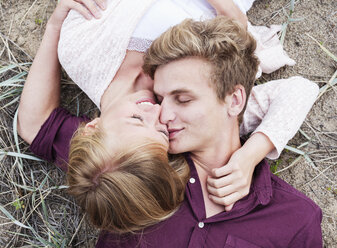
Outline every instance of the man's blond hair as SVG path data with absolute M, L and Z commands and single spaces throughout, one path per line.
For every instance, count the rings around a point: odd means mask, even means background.
M 241 84 L 245 89 L 247 96 L 248 96 L 254 83 L 259 63 L 257 58 L 254 54 L 256 47 L 256 43 L 253 37 L 238 23 L 223 17 L 218 17 L 205 21 L 195 21 L 188 19 L 177 25 L 171 28 L 154 41 L 145 56 L 143 69 L 145 73 L 149 74 L 153 80 L 156 69 L 160 66 L 167 64 L 173 61 L 189 57 L 199 57 L 212 65 L 211 82 L 220 101 L 224 101 L 226 95 L 233 93 L 236 85 Z

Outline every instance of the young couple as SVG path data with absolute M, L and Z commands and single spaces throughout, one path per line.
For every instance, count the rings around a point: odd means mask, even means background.
M 32 151 L 44 158 L 56 162 L 62 169 L 68 169 L 69 190 L 88 214 L 92 223 L 104 230 L 99 239 L 97 247 L 160 247 L 322 247 L 320 229 L 321 211 L 310 199 L 270 173 L 268 165 L 260 160 L 275 148 L 281 148 L 286 136 L 273 136 L 269 122 L 256 131 L 241 148 L 239 134 L 239 122 L 248 101 L 248 105 L 242 121 L 244 129 L 254 128 L 252 117 L 255 111 L 268 120 L 268 114 L 283 112 L 274 102 L 283 97 L 291 101 L 292 95 L 283 95 L 273 98 L 270 89 L 280 92 L 280 84 L 296 85 L 307 105 L 294 107 L 303 118 L 311 106 L 317 92 L 316 86 L 302 78 L 275 81 L 254 88 L 247 102 L 258 67 L 258 61 L 254 54 L 256 46 L 255 41 L 243 27 L 222 17 L 202 22 L 188 20 L 167 31 L 155 41 L 146 53 L 143 66 L 143 54 L 138 51 L 124 50 L 126 44 L 112 48 L 125 56 L 114 64 L 118 69 L 100 97 L 101 117 L 91 121 L 71 115 L 59 107 L 60 69 L 57 54 L 60 29 L 64 19 L 71 7 L 84 15 L 89 10 L 95 12 L 91 1 L 76 2 L 69 0 L 62 0 L 48 22 L 44 37 L 27 79 L 19 106 L 19 133 L 31 146 Z M 297 130 L 302 117 L 290 115 L 280 121 Z M 130 18 L 133 14 L 131 1 L 124 0 L 115 5 L 111 0 L 106 10 L 130 7 Z M 69 56 L 68 62 L 76 64 L 77 56 Z M 168 161 L 166 151 L 182 156 L 175 155 Z M 81 71 L 84 77 L 90 78 L 90 71 Z M 137 37 L 129 37 L 130 43 L 137 41 Z M 284 127 L 280 132 L 294 132 Z M 81 122 L 86 122 L 74 135 Z M 96 20 L 85 22 L 95 26 Z M 75 24 L 78 16 L 72 11 Z M 104 45 L 100 52 L 110 50 Z M 142 27 L 138 25 L 134 33 Z M 79 31 L 81 24 L 77 23 Z

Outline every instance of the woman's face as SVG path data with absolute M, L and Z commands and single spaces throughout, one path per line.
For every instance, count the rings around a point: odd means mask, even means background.
M 125 140 L 131 140 L 149 138 L 163 145 L 168 149 L 169 144 L 167 126 L 161 123 L 159 119 L 161 109 L 160 105 L 156 104 L 153 92 L 146 90 L 142 90 L 126 96 L 110 106 L 109 111 L 106 111 L 104 115 L 102 115 L 100 119 L 102 127 L 107 131 L 108 135 L 112 132 L 113 134 L 123 138 Z

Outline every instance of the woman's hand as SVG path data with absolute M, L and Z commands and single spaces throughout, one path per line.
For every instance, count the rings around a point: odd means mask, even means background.
M 247 16 L 239 9 L 233 1 L 234 0 L 208 0 L 208 1 L 216 11 L 217 13 L 217 15 L 221 15 L 226 16 L 241 23 L 246 29 L 248 20 Z
M 209 198 L 216 203 L 225 206 L 226 211 L 231 210 L 235 202 L 249 194 L 250 187 L 253 173 L 256 166 L 266 155 L 274 149 L 274 146 L 267 136 L 262 133 L 255 133 L 247 140 L 243 147 L 242 147 L 233 153 L 228 163 L 223 167 L 211 170 L 213 175 L 207 179 L 207 187 L 209 194 Z
M 92 17 L 94 17 L 98 20 L 101 16 L 101 10 L 105 10 L 106 8 L 106 4 L 107 0 L 60 0 L 57 6 L 49 20 L 48 23 L 54 27 L 58 29 L 60 29 L 64 20 L 68 14 L 71 9 L 75 10 L 81 14 L 88 20 L 92 19 Z

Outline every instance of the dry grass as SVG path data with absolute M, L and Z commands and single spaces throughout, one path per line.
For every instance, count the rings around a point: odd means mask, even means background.
M 12 35 L 15 29 L 21 30 L 29 28 L 28 18 L 34 20 L 37 40 L 41 38 L 44 25 L 55 4 L 47 0 L 26 1 L 25 9 L 18 18 L 13 14 L 21 5 L 14 1 L 0 1 L 0 193 L 0 228 L 1 232 L 0 247 L 21 247 L 25 246 L 42 247 L 65 247 L 69 246 L 82 247 L 93 247 L 97 233 L 88 226 L 78 208 L 65 192 L 64 174 L 53 166 L 34 157 L 29 150 L 27 145 L 16 135 L 16 113 L 20 93 L 32 59 L 32 52 L 27 52 L 31 47 L 23 43 L 19 36 Z M 272 163 L 272 169 L 282 178 L 312 198 L 323 210 L 324 217 L 322 225 L 325 247 L 333 247 L 337 240 L 335 236 L 336 224 L 336 197 L 337 191 L 336 178 L 337 145 L 336 82 L 336 52 L 331 47 L 331 42 L 319 39 L 323 38 L 312 30 L 298 39 L 294 34 L 309 18 L 306 11 L 301 12 L 302 1 L 274 1 L 260 0 L 250 14 L 254 24 L 270 24 L 274 22 L 283 22 L 284 26 L 281 38 L 292 57 L 299 61 L 297 67 L 280 70 L 270 76 L 264 74 L 264 81 L 299 74 L 303 75 L 318 83 L 322 89 L 314 107 L 297 135 L 290 143 L 280 159 Z M 70 81 L 64 80 L 63 85 L 62 103 L 74 113 L 88 113 L 94 109 L 93 105 Z M 298 54 L 293 42 L 304 42 L 317 52 L 312 59 L 319 62 L 312 67 L 319 67 L 318 71 L 309 72 L 301 67 L 301 60 L 306 61 L 305 52 Z M 330 9 L 325 16 L 328 25 L 336 14 L 336 10 Z M 329 69 L 320 70 L 320 66 L 325 68 L 328 63 Z

